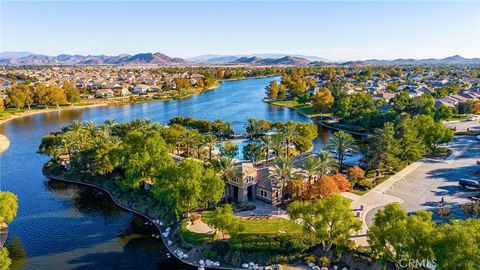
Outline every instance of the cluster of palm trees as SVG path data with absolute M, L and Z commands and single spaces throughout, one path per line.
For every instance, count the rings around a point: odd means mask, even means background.
M 290 156 L 289 155 L 288 148 L 284 155 L 277 156 L 273 169 L 273 174 L 271 175 L 283 191 L 293 180 L 303 179 L 307 180 L 308 186 L 314 185 L 321 176 L 341 171 L 343 167 L 345 158 L 348 153 L 354 153 L 358 148 L 354 138 L 346 132 L 341 131 L 334 134 L 326 146 L 326 151 L 321 151 L 316 154 L 307 156 L 301 160 L 297 160 Z M 294 140 L 295 132 L 287 127 L 282 136 L 284 141 L 288 146 L 288 141 Z M 299 163 L 298 166 L 300 170 L 294 168 L 295 163 Z M 338 161 L 334 158 L 331 152 L 336 154 Z M 282 205 L 284 201 L 284 196 L 282 196 Z
M 284 155 L 276 158 L 273 168 L 273 172 L 271 175 L 272 179 L 280 187 L 282 191 L 295 180 L 304 179 L 309 185 L 313 185 L 319 177 L 319 176 L 328 174 L 338 170 L 338 165 L 332 154 L 326 151 L 320 151 L 319 153 L 308 156 L 300 160 L 295 160 L 294 158 Z M 282 196 L 282 205 L 284 202 L 284 196 Z M 298 169 L 295 168 L 296 163 L 298 163 Z

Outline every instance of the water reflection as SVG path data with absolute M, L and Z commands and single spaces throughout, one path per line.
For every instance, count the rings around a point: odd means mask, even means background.
M 56 196 L 68 199 L 73 199 L 72 203 L 69 201 L 65 204 L 73 204 L 73 207 L 71 207 L 72 215 L 98 215 L 104 218 L 107 222 L 123 215 L 125 211 L 115 205 L 115 203 L 110 199 L 109 195 L 97 189 L 89 187 L 80 186 L 73 184 L 66 183 L 53 180 L 46 180 L 45 183 L 48 191 L 52 192 Z
M 17 269 L 21 269 L 25 266 L 26 262 L 26 253 L 21 242 L 20 238 L 16 237 L 12 237 L 14 238 L 8 241 L 10 242 L 7 242 L 6 247 L 7 248 L 9 253 L 9 257 L 12 261 L 12 263 L 10 267 L 11 270 Z

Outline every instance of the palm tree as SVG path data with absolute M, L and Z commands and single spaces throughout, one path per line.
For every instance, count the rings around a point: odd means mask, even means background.
M 319 169 L 318 173 L 322 175 L 326 174 L 330 171 L 334 169 L 338 169 L 338 165 L 336 161 L 330 152 L 325 151 L 321 151 L 317 154 L 319 163 Z
M 83 126 L 84 126 L 84 128 L 89 134 L 91 138 L 95 137 L 95 133 L 97 132 L 97 126 L 95 122 L 91 121 L 86 121 Z
M 196 145 L 197 149 L 197 158 L 200 159 L 201 159 L 201 154 L 203 146 L 205 146 L 205 136 L 201 135 L 203 134 L 197 134 L 199 135 L 195 136 L 194 144 Z
M 284 198 L 283 193 L 287 185 L 291 182 L 299 177 L 299 175 L 298 174 L 293 172 L 293 159 L 287 156 L 280 156 L 276 159 L 274 167 L 274 171 L 271 176 L 277 181 L 279 181 L 281 187 L 282 195 L 281 199 L 282 205 L 284 202 Z
M 320 162 L 318 158 L 312 155 L 313 156 L 309 156 L 304 159 L 303 160 L 300 167 L 303 169 L 305 177 L 309 178 L 308 179 L 308 182 L 311 183 L 312 178 L 319 173 L 320 169 Z
M 112 127 L 116 125 L 117 124 L 115 120 L 116 119 L 109 117 L 111 118 L 106 119 L 103 123 L 105 126 Z
M 218 144 L 218 139 L 215 135 L 211 134 L 209 134 L 205 136 L 205 142 L 209 149 L 209 160 L 213 159 L 212 158 L 212 151 L 214 147 Z
M 286 155 L 289 156 L 289 149 L 290 143 L 294 142 L 298 137 L 298 135 L 299 137 L 297 128 L 295 125 L 289 124 L 287 123 L 282 129 L 280 132 L 281 133 L 286 144 Z
M 105 136 L 111 135 L 114 127 L 118 124 L 116 122 L 114 118 L 108 118 L 102 123 L 101 127 L 103 130 Z
M 190 149 L 196 141 L 198 137 L 200 134 L 197 132 L 193 130 L 190 130 L 185 133 L 181 135 L 181 140 L 186 149 L 186 156 L 188 159 L 189 155 Z
M 248 135 L 251 139 L 255 138 L 258 135 L 259 131 L 259 124 L 257 120 L 253 118 L 249 118 L 247 121 L 247 123 L 245 126 L 246 131 Z
M 224 189 L 224 194 L 225 198 L 228 196 L 227 185 L 228 182 L 232 180 L 235 175 L 236 169 L 232 158 L 228 157 L 219 157 L 221 158 L 215 160 L 215 162 L 213 162 L 213 166 L 215 169 L 221 176 L 225 183 Z
M 348 152 L 354 153 L 358 148 L 356 144 L 355 139 L 349 134 L 343 131 L 338 131 L 340 132 L 336 132 L 330 140 L 326 147 L 326 149 L 331 151 L 335 151 L 337 155 L 339 163 L 339 170 L 342 170 L 343 164 L 345 158 L 346 152 L 350 151 Z
M 272 136 L 267 135 L 261 138 L 260 137 L 260 142 L 263 147 L 265 151 L 265 165 L 269 164 L 268 163 L 268 157 L 269 151 L 272 147 L 274 143 L 273 140 Z
M 278 157 L 282 151 L 285 139 L 283 133 L 277 132 L 272 137 L 272 146 L 271 146 L 275 151 L 275 155 Z

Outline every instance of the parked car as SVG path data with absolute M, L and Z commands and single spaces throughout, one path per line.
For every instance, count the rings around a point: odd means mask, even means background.
M 467 179 L 461 179 L 458 184 L 464 188 L 468 187 L 471 188 L 479 189 L 480 188 L 480 184 L 479 181 L 475 180 Z

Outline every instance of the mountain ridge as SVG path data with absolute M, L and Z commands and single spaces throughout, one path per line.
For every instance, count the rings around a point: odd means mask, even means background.
M 55 56 L 51 56 L 26 52 L 0 52 L 0 65 L 157 65 L 161 66 L 184 65 L 193 65 L 197 64 L 204 65 L 241 65 L 264 66 L 274 65 L 295 66 L 318 66 L 339 65 L 343 66 L 360 65 L 440 65 L 463 64 L 480 64 L 480 58 L 465 58 L 459 55 L 455 55 L 443 58 L 428 58 L 424 59 L 400 58 L 390 60 L 380 59 L 356 60 L 352 61 L 332 62 L 319 57 L 316 58 L 325 60 L 313 60 L 298 56 L 293 55 L 273 54 L 235 55 L 205 55 L 186 59 L 175 57 L 171 57 L 159 52 L 151 53 L 147 52 L 132 55 L 128 54 L 121 54 L 113 56 L 101 55 L 62 54 Z M 258 55 L 273 56 L 271 57 L 261 57 Z

